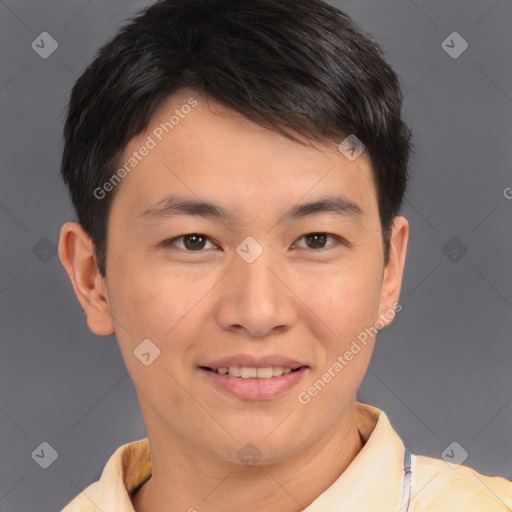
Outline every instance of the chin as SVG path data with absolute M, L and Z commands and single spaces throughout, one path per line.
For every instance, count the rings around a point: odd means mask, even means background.
M 252 429 L 245 435 L 237 435 L 235 440 L 230 441 L 229 455 L 225 459 L 234 464 L 247 467 L 264 466 L 269 466 L 277 464 L 286 460 L 299 450 L 299 444 L 304 444 L 297 437 L 297 428 L 293 432 L 288 429 L 284 430 L 277 436 L 277 431 L 271 429 L 263 431 L 256 432 Z M 293 445 L 290 444 L 290 440 L 293 440 Z

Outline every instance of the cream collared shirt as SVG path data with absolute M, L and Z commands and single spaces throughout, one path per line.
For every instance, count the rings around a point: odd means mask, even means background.
M 357 424 L 364 441 L 364 446 L 339 478 L 307 507 L 303 512 L 405 512 L 406 508 L 401 509 L 404 480 L 404 445 L 383 411 L 373 406 L 357 402 Z M 512 482 L 501 477 L 483 475 L 466 466 L 453 467 L 442 459 L 412 454 L 409 512 L 512 512 Z M 148 438 L 121 445 L 109 459 L 99 480 L 90 485 L 70 502 L 61 512 L 134 512 L 130 494 L 151 475 L 151 459 Z

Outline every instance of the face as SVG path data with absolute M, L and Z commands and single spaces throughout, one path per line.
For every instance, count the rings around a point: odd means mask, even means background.
M 390 264 L 385 269 L 376 191 L 365 153 L 352 162 L 336 148 L 304 146 L 265 129 L 210 99 L 208 104 L 192 93 L 181 91 L 157 111 L 145 133 L 130 141 L 120 162 L 127 164 L 116 189 L 108 220 L 106 275 L 104 283 L 105 307 L 88 314 L 89 326 L 98 333 L 109 320 L 115 332 L 127 367 L 135 383 L 149 435 L 179 438 L 181 444 L 225 460 L 240 461 L 249 442 L 257 448 L 261 463 L 273 463 L 315 444 L 340 426 L 368 367 L 374 340 L 374 326 L 381 327 L 391 320 L 399 292 L 407 234 L 406 220 L 400 217 L 395 225 Z M 184 201 L 212 203 L 208 206 L 184 206 Z M 305 203 L 318 203 L 306 209 Z

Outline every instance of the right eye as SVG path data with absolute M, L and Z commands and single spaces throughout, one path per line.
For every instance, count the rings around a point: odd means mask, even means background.
M 165 241 L 161 244 L 166 247 L 172 245 L 177 245 L 176 242 L 182 240 L 183 244 L 181 248 L 188 252 L 201 252 L 207 242 L 209 238 L 202 234 L 192 233 L 183 235 Z

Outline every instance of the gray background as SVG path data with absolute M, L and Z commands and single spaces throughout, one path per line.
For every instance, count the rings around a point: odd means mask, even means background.
M 512 271 L 512 171 L 512 40 L 512 2 L 508 0 L 385 0 L 354 0 L 338 3 L 381 44 L 403 83 L 405 115 L 415 134 L 416 151 L 412 159 L 413 177 L 405 208 L 412 230 L 401 298 L 403 310 L 379 338 L 369 370 L 357 398 L 385 410 L 398 433 L 413 453 L 439 456 L 455 440 L 470 454 L 464 463 L 482 472 L 512 478 Z M 55 250 L 61 225 L 75 217 L 58 175 L 63 114 L 72 84 L 98 49 L 132 14 L 150 2 L 139 0 L 10 0 L 0 2 L 0 94 L 1 116 L 0 151 L 0 510 L 4 512 L 55 512 L 99 476 L 109 456 L 119 445 L 146 436 L 135 392 L 113 336 L 99 337 L 88 331 L 83 314 Z M 456 30 L 470 45 L 458 58 L 452 58 L 440 44 Z M 43 32 L 49 32 L 60 46 L 45 60 L 30 45 Z M 45 441 L 59 453 L 56 461 L 43 470 L 31 454 Z M 448 42 L 455 52 L 461 41 Z

